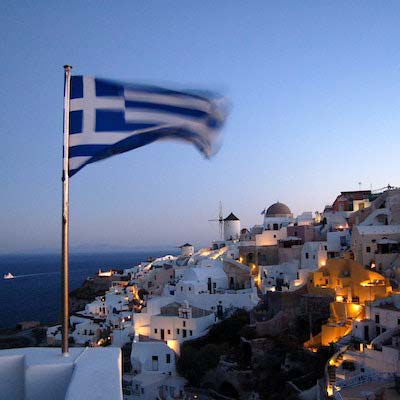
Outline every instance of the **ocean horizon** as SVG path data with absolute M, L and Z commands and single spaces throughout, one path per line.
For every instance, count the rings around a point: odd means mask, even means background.
M 43 324 L 57 323 L 60 315 L 61 283 L 61 257 L 59 253 L 37 254 L 19 254 L 0 254 L 0 328 L 14 328 L 18 322 L 30 320 L 39 321 Z M 146 261 L 149 256 L 158 257 L 168 254 L 177 255 L 178 249 L 154 249 L 125 252 L 82 252 L 70 254 L 69 271 L 69 290 L 71 291 L 81 286 L 86 278 L 96 273 L 100 269 L 105 270 L 110 268 L 121 269 L 132 267 L 142 261 Z M 4 280 L 3 276 L 9 272 L 14 275 L 16 279 Z

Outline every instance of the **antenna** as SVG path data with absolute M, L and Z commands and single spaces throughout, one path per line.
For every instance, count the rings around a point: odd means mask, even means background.
M 218 219 L 211 219 L 207 221 L 214 222 L 218 222 L 219 224 L 219 230 L 220 240 L 223 240 L 223 214 L 222 203 L 220 200 L 219 205 L 219 210 Z

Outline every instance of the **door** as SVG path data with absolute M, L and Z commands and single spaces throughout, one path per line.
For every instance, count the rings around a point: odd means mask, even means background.
M 364 326 L 364 338 L 368 343 L 369 341 L 369 326 Z
M 158 371 L 158 356 L 152 356 L 152 370 L 154 371 Z
M 165 336 L 164 329 L 161 329 L 161 340 L 164 340 Z

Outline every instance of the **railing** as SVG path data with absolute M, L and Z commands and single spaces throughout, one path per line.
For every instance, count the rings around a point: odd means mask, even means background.
M 396 375 L 393 373 L 385 373 L 371 372 L 363 373 L 355 376 L 349 379 L 347 379 L 341 382 L 336 380 L 336 386 L 342 389 L 350 387 L 359 385 L 370 382 L 386 382 L 394 380 Z
M 341 391 L 338 391 L 334 389 L 333 394 L 334 399 L 337 400 L 343 400 L 343 398 L 340 392 Z

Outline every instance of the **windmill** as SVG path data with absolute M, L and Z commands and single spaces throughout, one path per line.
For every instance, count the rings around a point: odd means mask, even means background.
M 211 219 L 207 221 L 214 222 L 218 222 L 219 224 L 219 234 L 221 242 L 223 239 L 223 214 L 222 203 L 220 200 L 219 205 L 219 210 L 218 219 Z

